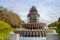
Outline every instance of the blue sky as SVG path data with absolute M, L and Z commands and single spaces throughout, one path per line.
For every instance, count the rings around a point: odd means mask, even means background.
M 56 21 L 57 21 L 58 17 L 60 17 L 60 0 L 0 0 L 0 6 L 4 6 L 3 7 L 13 11 L 14 12 L 15 12 L 20 16 L 22 20 L 27 21 L 27 14 L 28 14 L 31 7 L 35 5 L 36 9 L 37 9 L 39 14 L 40 14 L 40 20 L 38 21 L 43 22 L 44 22 L 48 24 L 49 23 Z

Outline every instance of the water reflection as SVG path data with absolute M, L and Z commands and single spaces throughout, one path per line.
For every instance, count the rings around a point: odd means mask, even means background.
M 46 37 L 20 37 L 20 40 L 46 40 Z

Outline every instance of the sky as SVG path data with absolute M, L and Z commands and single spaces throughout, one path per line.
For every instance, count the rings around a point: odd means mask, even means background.
M 27 20 L 27 16 L 31 7 L 34 6 L 35 6 L 37 10 L 40 15 L 40 19 L 39 17 L 40 20 L 38 21 L 43 22 L 47 24 L 57 21 L 60 16 L 60 0 L 0 0 L 0 6 L 1 6 L 8 9 L 9 10 L 11 10 L 19 15 L 23 21 L 24 20 L 26 23 L 28 19 Z

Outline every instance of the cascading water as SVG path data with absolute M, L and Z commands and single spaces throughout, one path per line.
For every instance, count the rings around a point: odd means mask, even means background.
M 26 34 L 24 34 L 24 32 L 21 32 L 22 34 L 20 35 L 20 40 L 46 40 L 46 34 L 40 32 L 40 33 L 37 31 L 37 34 L 35 35 L 33 34 L 33 31 L 32 34 L 30 33 L 28 34 L 28 32 L 26 32 Z M 33 34 L 33 35 L 32 35 Z

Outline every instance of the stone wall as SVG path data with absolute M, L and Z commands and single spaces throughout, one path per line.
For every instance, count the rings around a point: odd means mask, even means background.
M 19 40 L 19 38 L 20 34 L 18 34 L 12 33 L 9 39 L 10 40 Z
M 47 40 L 59 40 L 58 34 L 47 34 L 46 37 Z

